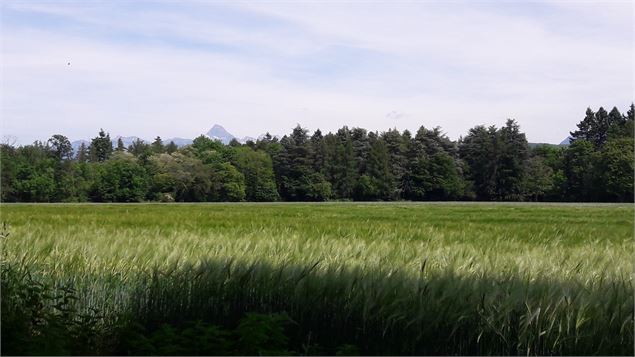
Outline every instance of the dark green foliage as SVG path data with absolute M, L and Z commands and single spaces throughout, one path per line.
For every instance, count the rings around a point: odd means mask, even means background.
M 157 199 L 163 201 L 169 202 L 175 200 L 180 202 L 189 201 L 197 202 L 210 200 L 212 192 L 212 169 L 209 165 L 205 165 L 198 158 L 185 155 L 179 152 L 171 154 L 162 154 L 152 156 L 151 161 L 152 182 L 153 182 L 152 192 L 158 195 Z
M 327 179 L 331 183 L 334 196 L 341 199 L 349 199 L 353 197 L 355 187 L 357 172 L 355 165 L 355 154 L 350 130 L 345 126 L 337 131 L 335 135 L 329 133 L 324 139 L 329 147 L 327 150 L 327 161 L 325 170 Z
M 564 190 L 567 197 L 574 201 L 590 201 L 593 195 L 593 176 L 594 168 L 593 161 L 594 149 L 592 142 L 582 139 L 578 139 L 571 144 L 565 153 L 563 160 L 563 172 L 566 178 L 566 181 Z
M 308 201 L 325 201 L 332 197 L 332 187 L 330 183 L 325 178 L 322 174 L 318 173 L 311 173 L 307 178 L 308 180 L 306 184 L 307 190 L 306 196 Z
M 132 322 L 119 331 L 120 342 L 117 355 L 158 355 L 163 356 L 188 355 L 231 355 L 233 351 L 229 332 L 222 329 L 217 326 L 200 321 L 187 322 L 182 326 L 174 326 L 167 324 L 163 324 L 153 331 L 149 331 L 142 325 Z
M 313 134 L 310 139 L 310 143 L 311 149 L 310 151 L 311 155 L 311 160 L 313 164 L 313 170 L 318 173 L 324 174 L 325 170 L 326 162 L 326 151 L 327 147 L 322 134 L 318 128 Z
M 106 318 L 95 311 L 81 314 L 76 291 L 68 287 L 55 288 L 32 279 L 28 275 L 10 276 L 17 272 L 3 267 L 2 354 L 38 354 L 59 355 L 82 354 L 155 355 L 292 355 L 300 351 L 315 351 L 327 355 L 456 355 L 587 354 L 591 353 L 622 354 L 632 349 L 632 323 L 632 310 L 622 298 L 627 297 L 626 286 L 608 284 L 583 291 L 576 287 L 578 283 L 489 278 L 471 279 L 442 272 L 419 279 L 395 270 L 390 272 L 337 269 L 315 272 L 314 265 L 277 267 L 262 263 L 228 263 L 207 261 L 196 267 L 187 267 L 180 270 L 156 271 L 146 280 L 137 280 L 139 294 L 132 294 L 126 313 Z M 581 309 L 594 309 L 594 324 L 579 322 Z M 615 296 L 602 304 L 584 305 L 601 297 Z M 599 339 L 599 323 L 607 329 Z M 615 295 L 606 294 L 601 289 L 614 289 Z M 617 308 L 629 310 L 615 315 Z M 567 298 L 575 290 L 575 298 Z
M 520 132 L 518 124 L 514 120 L 508 119 L 504 127 L 497 129 L 493 126 L 488 128 L 481 126 L 471 129 L 468 135 L 462 139 L 459 149 L 461 158 L 466 162 L 468 168 L 467 175 L 472 182 L 475 190 L 477 199 L 486 200 L 505 200 L 516 201 L 524 199 L 523 185 L 529 152 L 527 141 L 524 134 Z
M 0 199 L 2 202 L 13 201 L 16 197 L 15 188 L 18 162 L 17 151 L 14 147 L 6 144 L 0 144 Z
M 149 183 L 149 179 L 145 169 L 137 163 L 137 160 L 128 153 L 118 153 L 112 159 L 100 164 L 95 167 L 96 171 L 96 175 L 91 192 L 92 199 L 98 202 L 138 202 L 144 199 L 148 189 Z
M 2 146 L 3 154 L 2 159 L 3 179 L 9 182 L 3 182 L 3 186 L 8 186 L 5 192 L 3 187 L 3 198 L 8 201 L 29 202 L 48 202 L 52 200 L 56 190 L 55 175 L 55 167 L 58 161 L 52 157 L 49 152 L 49 148 L 41 143 L 36 141 L 33 145 L 24 146 L 15 150 L 6 146 Z M 3 170 L 7 170 L 6 174 Z
M 384 141 L 380 140 L 375 133 L 369 134 L 370 150 L 366 163 L 366 174 L 370 179 L 371 187 L 370 194 L 366 194 L 364 199 L 374 199 L 389 200 L 395 198 L 394 180 L 390 164 L 390 157 L 387 146 Z
M 127 314 L 107 317 L 93 309 L 83 313 L 78 307 L 82 304 L 75 289 L 69 286 L 56 287 L 42 282 L 42 278 L 34 279 L 26 268 L 3 263 L 1 269 L 2 298 L 1 345 L 3 355 L 229 355 L 291 355 L 295 353 L 289 349 L 288 325 L 292 322 L 286 314 L 269 314 L 247 313 L 233 330 L 198 320 L 187 321 L 178 325 L 163 323 L 156 328 L 144 326 Z M 356 351 L 354 346 L 346 346 L 346 350 Z
M 596 178 L 597 187 L 604 189 L 600 194 L 601 201 L 609 201 L 626 202 L 633 201 L 634 165 L 635 160 L 634 153 L 634 141 L 632 137 L 624 137 L 622 138 L 608 140 L 601 151 L 597 155 L 596 164 L 598 177 Z
M 151 145 L 151 150 L 152 148 L 153 153 L 158 154 L 165 152 L 165 147 L 161 138 L 159 137 L 161 136 L 157 136 Z
M 70 142 L 67 137 L 58 134 L 52 136 L 47 143 L 53 156 L 59 161 L 70 160 L 72 157 L 73 150 Z
M 204 160 L 211 153 L 222 153 L 224 150 L 223 144 L 217 140 L 213 140 L 203 135 L 201 135 L 194 139 L 192 144 L 190 148 L 194 153 L 198 157 L 206 163 L 212 163 L 208 160 Z
M 540 156 L 534 156 L 527 161 L 525 180 L 523 184 L 523 190 L 528 200 L 537 201 L 541 200 L 547 193 L 553 190 L 554 186 L 554 176 L 552 168 L 546 164 L 544 159 Z
M 407 161 L 406 172 L 404 176 L 404 193 L 403 191 L 404 198 L 412 200 L 424 200 L 426 189 L 425 184 L 428 182 L 429 174 L 427 165 L 428 161 L 428 155 L 426 151 L 425 143 L 421 134 L 426 129 L 421 126 L 416 137 L 410 140 L 406 154 Z
M 76 156 L 76 160 L 81 163 L 86 163 L 89 159 L 89 153 L 88 149 L 84 143 L 82 142 L 79 147 Z
M 387 146 L 383 141 L 378 138 L 377 134 L 372 132 L 368 135 L 367 144 L 368 148 L 366 150 L 363 166 L 358 166 L 362 169 L 356 183 L 353 196 L 355 200 L 389 200 L 395 198 L 394 193 L 395 191 L 393 187 L 394 181 L 390 165 L 390 159 Z
M 103 129 L 101 129 L 97 137 L 93 138 L 90 145 L 89 149 L 90 155 L 90 160 L 94 162 L 101 162 L 105 161 L 109 158 L 113 151 L 112 144 L 109 134 L 105 133 Z
M 466 178 L 470 181 L 475 192 L 476 198 L 480 200 L 492 200 L 496 198 L 497 189 L 496 184 L 496 172 L 498 164 L 498 155 L 497 151 L 498 135 L 497 129 L 494 127 L 485 128 L 484 126 L 478 126 L 469 130 L 468 135 L 460 141 L 459 148 L 460 157 L 466 164 Z
M 234 166 L 227 162 L 215 166 L 213 174 L 213 200 L 220 201 L 230 201 L 228 202 L 243 201 L 245 198 L 245 189 L 244 176 Z
M 257 314 L 251 313 L 246 315 L 240 322 L 235 331 L 238 337 L 237 342 L 237 348 L 240 354 L 247 355 L 291 355 L 295 353 L 286 349 L 288 344 L 288 338 L 285 334 L 284 325 L 291 322 L 287 315 L 281 314 Z
M 274 156 L 274 168 L 278 182 L 278 188 L 281 196 L 288 200 L 295 201 L 313 200 L 315 194 L 314 185 L 320 185 L 319 176 L 314 175 L 315 173 L 311 160 L 312 155 L 310 142 L 307 134 L 307 130 L 298 125 L 293 131 L 291 135 L 283 137 L 280 142 L 282 146 L 281 151 Z
M 152 147 L 140 139 L 136 138 L 128 148 L 127 152 L 131 154 L 137 158 L 142 165 L 147 165 L 153 153 Z
M 125 151 L 126 149 L 124 145 L 123 141 L 121 137 L 120 136 L 117 140 L 117 146 L 115 150 L 119 152 Z
M 565 196 L 564 192 L 566 184 L 566 179 L 563 168 L 563 156 L 567 149 L 563 147 L 552 145 L 540 145 L 530 150 L 530 157 L 527 167 L 527 173 L 525 183 L 526 196 L 528 200 L 540 200 L 555 201 L 562 200 Z M 542 198 L 540 197 L 542 191 Z
M 240 147 L 236 149 L 233 164 L 244 175 L 245 181 L 245 199 L 248 201 L 275 201 L 279 199 L 276 187 L 272 161 L 269 155 L 263 151 L 255 151 L 248 147 Z
M 172 141 L 170 141 L 170 142 L 165 148 L 165 152 L 169 154 L 171 154 L 177 151 L 178 150 L 178 146 Z
M 456 152 L 455 145 L 446 136 L 441 133 L 440 128 L 429 130 L 422 126 L 417 132 L 415 138 L 411 140 L 407 154 L 408 163 L 404 183 L 404 197 L 413 200 L 447 200 L 456 199 L 462 196 L 464 188 L 463 180 L 459 173 L 458 163 L 455 158 Z
M 499 130 L 496 142 L 497 145 L 496 150 L 497 163 L 496 168 L 496 198 L 500 200 L 509 200 L 513 201 L 522 200 L 523 196 L 522 187 L 526 169 L 528 156 L 528 146 L 525 134 L 520 132 L 518 124 L 514 120 L 508 119 L 505 126 Z
M 340 346 L 336 352 L 335 356 L 355 356 L 360 355 L 359 349 L 354 345 L 349 344 L 345 344 L 341 346 Z
M 578 130 L 570 133 L 574 141 L 577 140 L 586 140 L 592 143 L 596 149 L 601 149 L 610 137 L 622 137 L 626 136 L 633 137 L 633 106 L 632 104 L 625 118 L 615 106 L 609 113 L 601 106 L 596 114 L 588 107 L 585 118 L 578 124 Z
M 406 153 L 409 143 L 410 138 L 405 135 L 403 136 L 395 129 L 391 129 L 381 134 L 382 141 L 385 142 L 389 155 L 390 170 L 392 178 L 391 186 L 391 197 L 397 198 L 402 197 L 403 187 L 403 181 L 406 170 L 407 161 L 406 157 Z
M 458 169 L 456 160 L 447 152 L 441 151 L 433 154 L 429 159 L 428 166 L 428 170 L 431 174 L 428 184 L 425 197 L 429 200 L 454 200 L 462 197 L 465 185 Z
M 413 137 L 410 132 L 393 129 L 380 133 L 344 126 L 335 133 L 324 134 L 318 129 L 310 136 L 307 130 L 298 125 L 291 134 L 279 140 L 269 134 L 243 145 L 236 140 L 228 145 L 201 135 L 189 145 L 179 149 L 172 141 L 166 146 L 158 136 L 151 145 L 137 139 L 126 150 L 137 159 L 136 163 L 145 170 L 121 171 L 108 175 L 101 164 L 111 161 L 112 147 L 109 135 L 102 129 L 88 149 L 83 143 L 73 157 L 68 138 L 56 134 L 45 144 L 40 142 L 17 148 L 4 144 L 0 148 L 2 171 L 1 201 L 13 202 L 139 201 L 144 199 L 163 201 L 323 201 L 331 199 L 368 201 L 385 200 L 445 201 L 450 200 L 543 201 L 633 201 L 629 143 L 635 139 L 634 122 L 635 105 L 631 105 L 625 116 L 615 107 L 609 113 L 601 107 L 596 113 L 589 108 L 574 133 L 571 146 L 540 145 L 530 148 L 517 123 L 510 118 L 502 128 L 478 126 L 470 129 L 467 135 L 453 143 L 439 128 L 429 129 L 422 126 Z M 120 159 L 125 150 L 119 137 L 116 157 Z M 136 184 L 125 193 L 112 194 L 105 191 L 126 191 L 127 182 Z M 114 178 L 125 171 L 128 178 Z
M 95 309 L 84 312 L 78 310 L 77 292 L 70 286 L 53 287 L 34 278 L 25 267 L 11 266 L 3 262 L 1 270 L 2 300 L 1 346 L 3 355 L 90 355 L 102 352 L 110 337 L 110 327 L 105 324 L 104 317 Z

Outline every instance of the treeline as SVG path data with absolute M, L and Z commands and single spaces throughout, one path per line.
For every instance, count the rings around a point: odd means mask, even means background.
M 234 140 L 228 146 L 201 135 L 190 145 L 179 148 L 172 142 L 164 144 L 159 136 L 149 145 L 139 139 L 126 148 L 121 140 L 113 147 L 109 134 L 101 130 L 88 146 L 82 144 L 75 153 L 69 140 L 64 135 L 54 135 L 46 143 L 37 141 L 31 145 L 16 147 L 6 144 L 0 145 L 1 173 L 1 198 L 3 202 L 123 202 L 156 201 L 170 202 L 235 201 L 415 200 L 583 201 L 633 202 L 634 140 L 634 118 L 635 106 L 631 105 L 625 116 L 615 107 L 609 112 L 602 108 L 595 112 L 588 108 L 576 131 L 571 132 L 572 143 L 565 147 L 541 145 L 531 148 L 515 120 L 508 120 L 502 128 L 477 126 L 456 142 L 444 135 L 440 128 L 428 129 L 423 126 L 415 133 L 393 129 L 380 133 L 358 128 L 343 127 L 334 133 L 323 134 L 319 129 L 309 135 L 307 130 L 299 126 L 279 140 L 268 134 L 255 142 L 241 144 Z

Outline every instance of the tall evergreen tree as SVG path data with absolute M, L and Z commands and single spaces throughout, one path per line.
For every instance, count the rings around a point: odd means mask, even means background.
M 634 139 L 635 139 L 635 105 L 631 104 L 624 121 L 623 135 L 622 136 L 626 137 L 630 137 Z
M 588 201 L 592 199 L 594 191 L 593 186 L 594 167 L 593 166 L 594 146 L 589 140 L 579 139 L 570 144 L 566 151 L 563 160 L 563 172 L 566 178 L 564 190 L 567 199 L 574 201 Z
M 496 184 L 496 198 L 500 200 L 521 200 L 523 191 L 523 182 L 529 154 L 529 149 L 525 134 L 520 132 L 519 126 L 515 120 L 508 119 L 505 126 L 500 129 L 498 134 L 497 147 Z
M 390 200 L 395 198 L 394 194 L 393 185 L 394 180 L 392 175 L 390 163 L 390 157 L 387 145 L 376 133 L 369 133 L 368 138 L 369 138 L 370 150 L 366 165 L 366 174 L 370 180 L 370 193 L 366 199 L 373 199 Z
M 109 158 L 113 151 L 112 144 L 109 134 L 105 133 L 103 129 L 100 129 L 98 136 L 92 139 L 89 150 L 90 150 L 90 155 L 91 161 L 97 162 L 101 162 L 105 161 Z
M 632 104 L 626 115 L 622 115 L 616 107 L 613 108 L 609 114 L 609 120 L 611 124 L 609 129 L 607 141 L 613 139 L 617 138 L 628 137 L 635 138 L 635 135 L 633 123 L 633 111 L 634 109 Z
M 577 124 L 578 130 L 570 133 L 572 137 L 572 141 L 583 139 L 593 143 L 595 148 L 599 149 L 604 145 L 607 140 L 611 126 L 618 126 L 622 125 L 623 121 L 619 112 L 615 107 L 612 115 L 609 115 L 603 107 L 600 107 L 598 111 L 595 114 L 589 107 L 587 109 L 585 117 L 581 122 Z
M 165 148 L 162 140 L 160 136 L 157 136 L 152 143 L 151 146 L 152 151 L 156 154 L 159 154 L 165 152 Z
M 475 194 L 475 198 L 479 200 L 488 200 L 495 199 L 497 191 L 496 184 L 498 157 L 497 147 L 498 143 L 498 134 L 497 129 L 493 126 L 487 128 L 483 126 L 478 126 L 469 130 L 468 135 L 460 140 L 459 149 L 460 157 L 466 164 L 466 177 L 470 182 Z
M 89 151 L 85 144 L 85 143 L 82 142 L 79 147 L 76 156 L 77 161 L 81 163 L 86 163 L 89 159 Z
M 149 159 L 153 152 L 151 146 L 147 144 L 141 139 L 138 138 L 130 144 L 128 148 L 128 152 L 135 156 L 144 167 L 149 161 Z
M 324 174 L 325 167 L 326 153 L 326 147 L 322 133 L 318 128 L 313 134 L 310 139 L 310 145 L 311 161 L 313 166 L 313 170 L 318 173 Z
M 355 168 L 358 176 L 362 175 L 366 173 L 366 163 L 371 147 L 369 140 L 367 131 L 365 129 L 356 127 L 351 130 L 350 134 L 355 160 Z
M 171 154 L 177 151 L 178 150 L 178 146 L 173 142 L 175 141 L 170 141 L 170 142 L 165 148 L 165 152 L 169 154 Z
M 523 185 L 523 192 L 527 199 L 531 201 L 540 201 L 547 193 L 553 189 L 554 181 L 553 170 L 546 164 L 544 159 L 540 156 L 535 156 L 528 159 Z
M 338 130 L 334 137 L 335 140 L 334 147 L 328 160 L 330 165 L 329 172 L 329 181 L 331 182 L 334 192 L 338 198 L 349 199 L 353 197 L 353 192 L 355 187 L 356 179 L 355 155 L 350 130 L 345 126 Z
M 180 149 L 172 142 L 165 147 L 159 137 L 150 145 L 138 139 L 126 151 L 121 137 L 116 142 L 117 152 L 113 153 L 109 135 L 102 129 L 89 145 L 81 144 L 72 160 L 72 146 L 65 136 L 55 135 L 44 144 L 40 142 L 17 148 L 8 143 L 1 146 L 2 201 L 79 201 L 87 199 L 135 201 L 143 199 L 173 199 L 187 201 L 223 200 L 274 200 L 278 190 L 281 199 L 309 201 L 329 199 L 333 193 L 338 199 L 372 200 L 408 199 L 417 200 L 444 200 L 462 198 L 485 200 L 520 200 L 633 201 L 633 153 L 635 137 L 634 124 L 635 105 L 631 104 L 625 116 L 615 107 L 608 113 L 601 107 L 596 114 L 589 108 L 584 119 L 579 123 L 571 145 L 563 147 L 545 145 L 529 150 L 526 138 L 515 121 L 509 120 L 502 128 L 477 126 L 456 143 L 447 138 L 439 128 L 428 129 L 421 127 L 414 136 L 406 130 L 401 133 L 395 129 L 379 134 L 359 128 L 350 129 L 346 126 L 333 133 L 324 134 L 317 129 L 310 138 L 306 130 L 298 126 L 280 141 L 268 134 L 247 145 L 226 145 L 203 136 L 196 138 L 193 143 Z
M 381 134 L 381 138 L 385 142 L 389 155 L 389 159 L 392 181 L 391 186 L 392 196 L 396 198 L 401 197 L 403 189 L 402 183 L 406 169 L 407 162 L 406 161 L 406 153 L 408 145 L 408 139 L 405 139 L 397 129 L 391 129 Z
M 414 200 L 424 200 L 426 189 L 430 174 L 428 171 L 428 154 L 426 150 L 426 145 L 425 134 L 427 130 L 423 126 L 420 127 L 415 136 L 410 141 L 406 155 L 407 159 L 406 173 L 404 179 L 405 181 L 403 194 L 405 199 Z
M 598 111 L 595 115 L 596 119 L 595 118 L 596 127 L 593 131 L 594 136 L 592 139 L 594 144 L 596 148 L 601 148 L 605 143 L 608 137 L 609 129 L 611 125 L 610 118 L 606 110 L 601 106 Z
M 121 137 L 120 136 L 117 140 L 117 146 L 115 150 L 118 152 L 122 152 L 125 151 L 125 147 L 123 141 Z
M 295 201 L 308 199 L 311 194 L 313 174 L 314 172 L 312 167 L 309 137 L 308 138 L 307 130 L 297 125 L 289 136 L 285 136 L 280 142 L 282 145 L 282 150 L 276 158 L 276 165 L 278 173 L 279 182 L 278 183 L 280 195 L 288 200 Z
M 595 181 L 593 187 L 598 191 L 592 199 L 603 201 L 633 202 L 634 198 L 634 165 L 635 161 L 634 150 L 634 140 L 630 137 L 623 137 L 614 139 L 608 140 L 601 151 L 596 153 L 595 164 Z
M 577 124 L 578 129 L 570 133 L 571 138 L 571 142 L 582 139 L 586 140 L 591 142 L 593 137 L 593 132 L 595 125 L 595 111 L 594 113 L 590 107 L 586 110 L 585 116 L 581 122 Z

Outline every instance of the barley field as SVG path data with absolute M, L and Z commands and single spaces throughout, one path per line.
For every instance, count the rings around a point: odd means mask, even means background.
M 493 355 L 633 355 L 633 238 L 634 212 L 633 205 L 571 204 L 439 203 L 277 203 L 245 204 L 5 204 L 1 205 L 3 280 L 2 338 L 17 338 L 6 324 L 24 325 L 23 331 L 53 328 L 46 318 L 60 317 L 92 334 L 57 347 L 38 342 L 47 353 L 80 351 L 101 354 L 331 354 L 410 355 L 414 354 Z M 235 346 L 266 346 L 248 351 L 225 345 L 211 327 L 243 333 L 251 321 L 274 316 L 280 324 L 263 325 L 268 339 L 280 332 L 278 341 L 236 338 Z M 182 331 L 194 321 L 208 328 L 197 335 L 216 336 L 205 350 L 169 349 L 180 344 L 164 336 L 186 336 Z M 3 352 L 21 353 L 23 347 L 3 344 Z M 47 317 L 38 325 L 33 322 L 34 313 Z M 131 340 L 148 342 L 142 346 L 131 344 Z M 34 296 L 44 296 L 36 305 Z

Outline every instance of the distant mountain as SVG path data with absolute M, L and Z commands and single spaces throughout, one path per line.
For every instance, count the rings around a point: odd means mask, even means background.
M 232 139 L 235 139 L 242 144 L 244 144 L 248 141 L 256 142 L 256 141 L 264 138 L 265 134 L 260 135 L 256 138 L 250 136 L 246 136 L 239 138 L 230 133 L 222 126 L 218 124 L 214 124 L 210 130 L 206 134 L 206 136 L 214 140 L 218 140 L 226 145 L 230 143 Z M 162 139 L 164 145 L 168 145 L 172 141 L 179 147 L 187 146 L 193 143 L 193 139 L 177 137 Z M 136 136 L 126 136 L 126 137 L 118 135 L 111 139 L 113 149 L 117 147 L 118 138 L 121 138 L 125 147 L 129 147 L 133 142 L 140 138 Z M 82 143 L 84 143 L 87 148 L 90 144 L 90 140 L 80 139 L 81 140 L 76 140 L 71 143 L 74 152 L 76 153 Z M 153 143 L 153 140 L 140 139 L 147 144 Z M 281 138 L 280 134 L 271 136 L 279 140 Z
M 192 144 L 193 140 L 185 138 L 173 137 L 175 138 L 163 139 L 162 140 L 165 146 L 172 141 L 178 146 L 176 147 L 181 147 Z M 140 138 L 136 136 L 129 136 L 125 137 L 117 136 L 113 139 L 111 139 L 113 149 L 117 147 L 118 139 L 121 138 L 124 145 L 127 148 L 135 141 Z M 73 152 L 77 152 L 82 143 L 87 147 L 90 145 L 90 141 L 88 140 L 81 139 L 71 142 L 72 149 L 73 147 Z M 140 140 L 146 143 L 149 144 L 153 141 L 142 139 Z
M 528 143 L 528 146 L 533 149 L 534 148 L 544 146 L 556 147 L 559 145 L 547 143 Z
M 272 139 L 275 138 L 279 140 L 283 137 L 280 135 L 272 135 L 270 134 Z M 266 136 L 266 134 L 262 134 L 258 136 L 257 140 L 263 140 Z
M 218 124 L 214 124 L 210 130 L 206 134 L 209 138 L 220 141 L 226 145 L 230 143 L 233 138 L 244 144 L 248 141 L 252 141 L 255 142 L 264 138 L 266 134 L 259 135 L 258 138 L 247 136 L 239 138 L 230 133 L 222 126 Z M 173 138 L 163 139 L 164 146 L 168 144 L 172 141 L 179 147 L 186 146 L 192 144 L 193 139 L 174 137 Z M 118 139 L 121 138 L 126 148 L 132 144 L 136 140 L 140 138 L 136 136 L 129 136 L 125 137 L 121 136 L 117 136 L 112 140 L 113 148 L 116 148 Z M 566 146 L 570 144 L 572 138 L 569 136 L 559 144 L 537 143 L 528 143 L 529 147 L 533 148 L 544 145 L 553 146 Z M 82 143 L 83 143 L 88 147 L 91 141 L 82 139 L 71 142 L 74 153 L 75 151 L 76 153 Z M 271 136 L 279 140 L 281 138 L 280 134 Z M 148 144 L 152 142 L 151 140 L 140 139 Z
M 214 140 L 218 140 L 222 142 L 224 144 L 229 144 L 233 138 L 235 140 L 235 136 L 225 130 L 221 125 L 215 124 L 206 134 L 208 137 Z
M 558 144 L 542 143 L 528 143 L 528 146 L 531 148 L 535 148 L 541 146 L 549 146 L 553 147 L 564 146 L 568 146 L 570 143 L 572 138 L 570 136 L 568 137 Z
M 176 147 L 181 147 L 192 144 L 193 140 L 184 138 L 174 137 L 176 138 L 172 138 L 163 140 L 163 144 L 166 145 L 170 143 L 172 141 L 178 146 Z
M 132 144 L 135 141 L 141 138 L 139 138 L 135 136 L 121 137 L 123 136 L 118 136 L 111 140 L 114 149 L 115 148 L 117 147 L 118 139 L 121 138 L 123 143 L 126 148 Z M 141 139 L 144 142 L 149 143 L 147 140 L 145 140 Z
M 258 139 L 248 136 L 246 136 L 237 140 L 243 144 L 244 144 L 248 141 L 251 141 L 256 142 L 257 140 Z
M 83 142 L 85 146 L 88 147 L 90 143 L 90 141 L 86 140 L 77 140 L 70 143 L 73 149 L 73 152 L 76 153 Z

